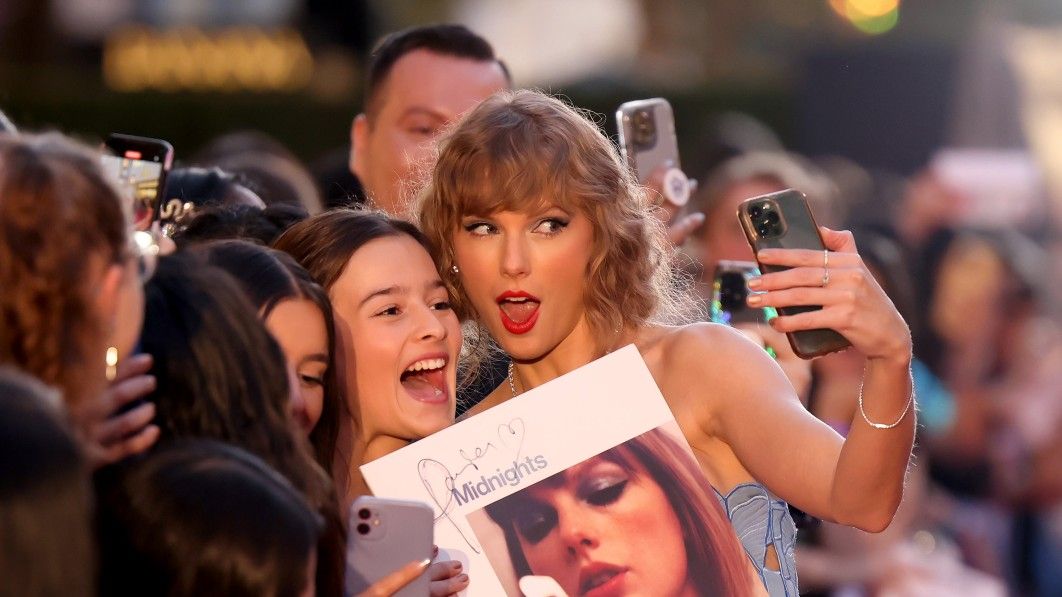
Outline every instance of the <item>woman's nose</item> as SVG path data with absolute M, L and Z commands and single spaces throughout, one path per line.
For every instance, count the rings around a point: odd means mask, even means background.
M 419 313 L 417 324 L 417 333 L 421 339 L 444 339 L 447 335 L 447 330 L 441 319 L 441 312 L 431 307 L 426 307 Z
M 529 263 L 527 249 L 524 243 L 524 238 L 519 235 L 511 235 L 506 238 L 502 263 L 502 273 L 509 277 L 516 278 L 526 275 L 529 271 Z
M 560 537 L 567 551 L 572 555 L 577 555 L 579 552 L 599 546 L 600 534 L 593 527 L 592 521 L 586 516 L 569 515 L 562 518 L 559 522 L 559 531 Z

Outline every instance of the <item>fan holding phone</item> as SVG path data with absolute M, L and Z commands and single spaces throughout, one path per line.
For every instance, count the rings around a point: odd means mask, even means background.
M 108 136 L 103 145 L 104 152 L 102 162 L 105 170 L 111 178 L 117 182 L 124 197 L 128 203 L 136 230 L 145 230 L 150 227 L 152 221 L 158 219 L 159 199 L 165 184 L 166 176 L 172 164 L 174 153 L 172 145 L 164 140 L 115 133 Z
M 650 190 L 657 206 L 656 215 L 668 225 L 668 237 L 673 245 L 680 246 L 687 237 L 705 222 L 704 213 L 695 212 L 676 218 L 696 189 L 697 182 L 687 177 L 680 167 L 678 145 L 673 112 L 670 104 L 664 97 L 626 102 L 619 106 L 616 114 L 619 148 L 622 156 L 636 174 L 640 183 Z

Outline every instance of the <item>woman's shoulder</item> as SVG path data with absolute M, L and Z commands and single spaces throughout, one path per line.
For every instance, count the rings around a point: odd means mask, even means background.
M 671 363 L 681 362 L 688 359 L 697 360 L 703 366 L 702 357 L 709 353 L 713 362 L 725 362 L 754 349 L 762 350 L 745 335 L 729 326 L 713 323 L 702 322 L 678 326 L 647 326 L 639 338 L 638 344 L 644 354 L 655 352 L 667 357 L 667 361 Z
M 650 369 L 659 382 L 673 380 L 686 384 L 712 380 L 713 384 L 725 380 L 732 380 L 761 374 L 772 366 L 770 358 L 762 347 L 740 332 L 728 326 L 712 323 L 697 323 L 681 326 L 655 326 L 646 329 L 639 342 L 639 347 Z

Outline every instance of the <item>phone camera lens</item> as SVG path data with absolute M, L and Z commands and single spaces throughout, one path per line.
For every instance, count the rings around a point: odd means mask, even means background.
M 366 535 L 370 532 L 371 528 L 367 523 L 361 523 L 356 526 L 357 532 L 361 535 Z
M 655 144 L 655 122 L 653 114 L 650 110 L 645 109 L 635 111 L 632 118 L 633 122 L 633 131 L 634 143 L 639 146 L 650 147 Z
M 367 508 L 363 508 L 358 511 L 358 517 L 363 520 L 369 519 L 371 515 L 371 511 Z
M 772 211 L 768 211 L 764 213 L 763 219 L 768 223 L 773 224 L 778 222 L 779 218 L 778 214 Z
M 769 236 L 773 229 L 768 225 L 762 225 L 758 227 L 758 231 L 761 236 L 765 237 Z
M 755 205 L 750 208 L 749 212 L 752 217 L 759 217 L 763 213 L 764 207 L 761 205 Z

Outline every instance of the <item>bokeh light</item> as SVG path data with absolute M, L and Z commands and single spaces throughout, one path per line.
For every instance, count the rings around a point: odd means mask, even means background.
M 103 64 L 104 80 L 110 88 L 120 91 L 156 90 L 165 92 L 186 91 L 294 91 L 307 86 L 313 72 L 314 60 L 301 34 L 293 29 L 264 30 L 253 26 L 231 27 L 209 31 L 188 27 L 160 30 L 139 26 L 129 26 L 116 30 L 104 43 Z
M 829 0 L 829 4 L 834 12 L 846 20 L 857 29 L 867 34 L 876 35 L 885 33 L 893 29 L 898 24 L 900 0 Z

